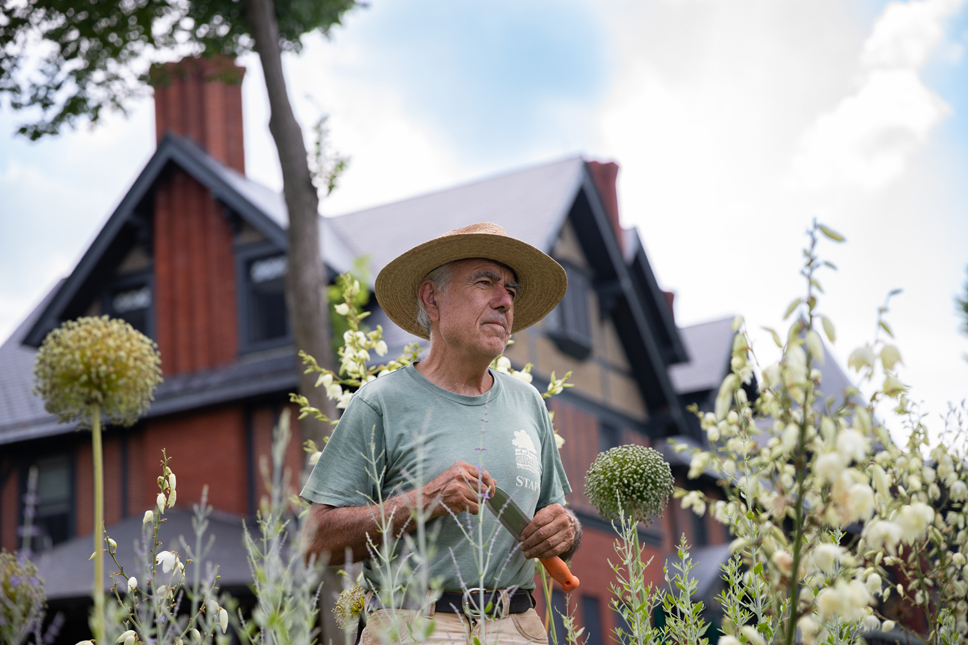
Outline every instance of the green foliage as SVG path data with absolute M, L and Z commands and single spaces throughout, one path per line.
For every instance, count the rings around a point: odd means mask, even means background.
M 44 582 L 38 575 L 36 566 L 28 559 L 20 555 L 10 553 L 0 550 L 0 642 L 11 645 L 20 645 L 33 635 L 35 643 L 42 643 L 40 630 L 46 607 L 46 596 L 44 592 Z
M 669 466 L 658 452 L 650 448 L 634 445 L 615 447 L 598 455 L 586 474 L 586 495 L 605 520 L 616 520 L 622 517 L 629 517 L 647 524 L 656 516 L 661 514 L 674 487 L 674 480 Z
M 151 82 L 151 66 L 171 58 L 171 51 L 181 56 L 239 56 L 254 50 L 245 15 L 246 3 L 235 0 L 37 0 L 21 3 L 4 0 L 0 28 L 0 93 L 9 94 L 13 110 L 29 109 L 36 117 L 18 130 L 32 141 L 77 125 L 84 118 L 96 124 L 104 111 L 123 110 L 127 102 L 145 92 L 145 85 Z M 316 30 L 326 35 L 356 3 L 352 0 L 275 0 L 282 49 L 299 52 L 303 35 Z
M 64 422 L 78 421 L 84 426 L 92 423 L 92 409 L 95 405 L 112 423 L 130 426 L 146 410 L 153 398 L 153 391 L 161 381 L 160 357 L 155 343 L 123 321 L 102 316 L 81 318 L 66 322 L 47 336 L 40 347 L 34 367 L 35 385 L 34 392 L 44 398 L 46 410 Z

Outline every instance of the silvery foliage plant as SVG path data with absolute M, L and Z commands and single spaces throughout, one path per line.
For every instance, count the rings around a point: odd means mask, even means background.
M 214 536 L 207 536 L 208 520 L 212 508 L 207 502 L 207 486 L 203 491 L 201 503 L 194 505 L 194 544 L 190 545 L 180 538 L 180 549 L 161 549 L 164 545 L 159 538 L 159 530 L 165 521 L 164 512 L 175 504 L 177 479 L 163 450 L 162 475 L 158 477 L 159 490 L 154 508 L 145 512 L 142 524 L 142 540 L 135 547 L 139 560 L 137 570 L 127 570 L 118 560 L 118 544 L 105 533 L 106 551 L 115 564 L 112 593 L 117 603 L 107 614 L 106 637 L 108 641 L 129 645 L 148 643 L 155 645 L 182 645 L 228 643 L 228 611 L 224 606 L 232 603 L 228 597 L 218 595 L 217 567 L 206 565 L 205 559 L 212 550 Z M 186 563 L 191 563 L 190 576 L 186 576 Z
M 783 357 L 775 364 L 760 367 L 759 395 L 754 403 L 747 399 L 756 360 L 743 319 L 735 320 L 731 368 L 717 396 L 714 412 L 700 416 L 710 449 L 693 452 L 689 477 L 711 474 L 719 479 L 727 499 L 709 500 L 699 491 L 676 490 L 683 506 L 700 515 L 710 512 L 731 531 L 733 559 L 724 567 L 725 589 L 721 597 L 726 618 L 722 645 L 786 643 L 846 645 L 873 631 L 901 629 L 894 614 L 884 615 L 891 598 L 910 615 L 922 615 L 929 630 L 924 636 L 931 645 L 964 644 L 968 630 L 968 575 L 965 570 L 968 543 L 964 408 L 951 409 L 940 442 L 930 442 L 919 412 L 898 375 L 902 360 L 887 319 L 887 302 L 879 309 L 874 340 L 850 353 L 848 364 L 874 394 L 866 399 L 853 387 L 842 393 L 825 391 L 820 367 L 826 358 L 821 333 L 835 343 L 835 325 L 821 313 L 819 271 L 832 265 L 821 260 L 816 247 L 823 237 L 840 243 L 844 238 L 824 225 L 813 224 L 802 270 L 807 292 L 788 306 L 785 319 L 792 320 L 785 337 L 769 329 Z M 890 431 L 874 412 L 889 408 L 904 427 Z M 893 438 L 904 434 L 908 441 L 900 444 Z

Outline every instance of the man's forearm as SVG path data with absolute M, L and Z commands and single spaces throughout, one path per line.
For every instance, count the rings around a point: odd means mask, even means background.
M 351 553 L 351 560 L 356 563 L 372 556 L 371 549 L 380 547 L 380 531 L 387 523 L 395 537 L 415 529 L 415 524 L 411 519 L 411 511 L 415 505 L 415 492 L 410 492 L 384 501 L 382 512 L 380 505 L 356 507 L 334 507 L 313 504 L 300 538 L 301 553 L 307 563 L 312 557 L 321 562 L 325 556 L 327 564 L 340 564 L 345 561 L 347 548 Z

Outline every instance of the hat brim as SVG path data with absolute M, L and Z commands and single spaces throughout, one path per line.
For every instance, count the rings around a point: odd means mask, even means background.
M 417 293 L 420 285 L 428 274 L 436 268 L 453 261 L 474 258 L 483 258 L 506 265 L 515 272 L 520 289 L 514 303 L 514 313 L 511 333 L 522 331 L 544 318 L 563 298 L 567 288 L 567 277 L 563 268 L 544 252 L 524 242 L 507 236 L 483 233 L 467 233 L 443 236 L 414 247 L 393 260 L 380 271 L 375 284 L 375 294 L 382 309 L 393 322 L 406 331 L 421 338 L 429 339 L 429 335 L 417 323 L 418 300 Z

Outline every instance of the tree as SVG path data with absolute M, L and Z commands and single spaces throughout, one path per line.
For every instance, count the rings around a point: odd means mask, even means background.
M 322 365 L 332 365 L 325 294 L 326 278 L 321 252 L 318 215 L 319 199 L 313 184 L 302 131 L 290 104 L 281 61 L 283 51 L 300 52 L 302 35 L 315 31 L 327 34 L 357 2 L 353 0 L 191 0 L 182 3 L 175 0 L 0 0 L 0 94 L 9 95 L 12 109 L 23 111 L 29 120 L 18 131 L 33 141 L 88 121 L 95 125 L 105 111 L 123 111 L 130 100 L 146 94 L 152 69 L 173 58 L 188 56 L 238 56 L 255 50 L 260 57 L 271 107 L 270 130 L 276 144 L 284 181 L 284 193 L 289 215 L 289 268 L 286 286 L 286 299 L 297 347 L 317 358 Z M 313 406 L 336 416 L 332 402 L 314 386 L 314 376 L 299 369 L 300 390 Z

